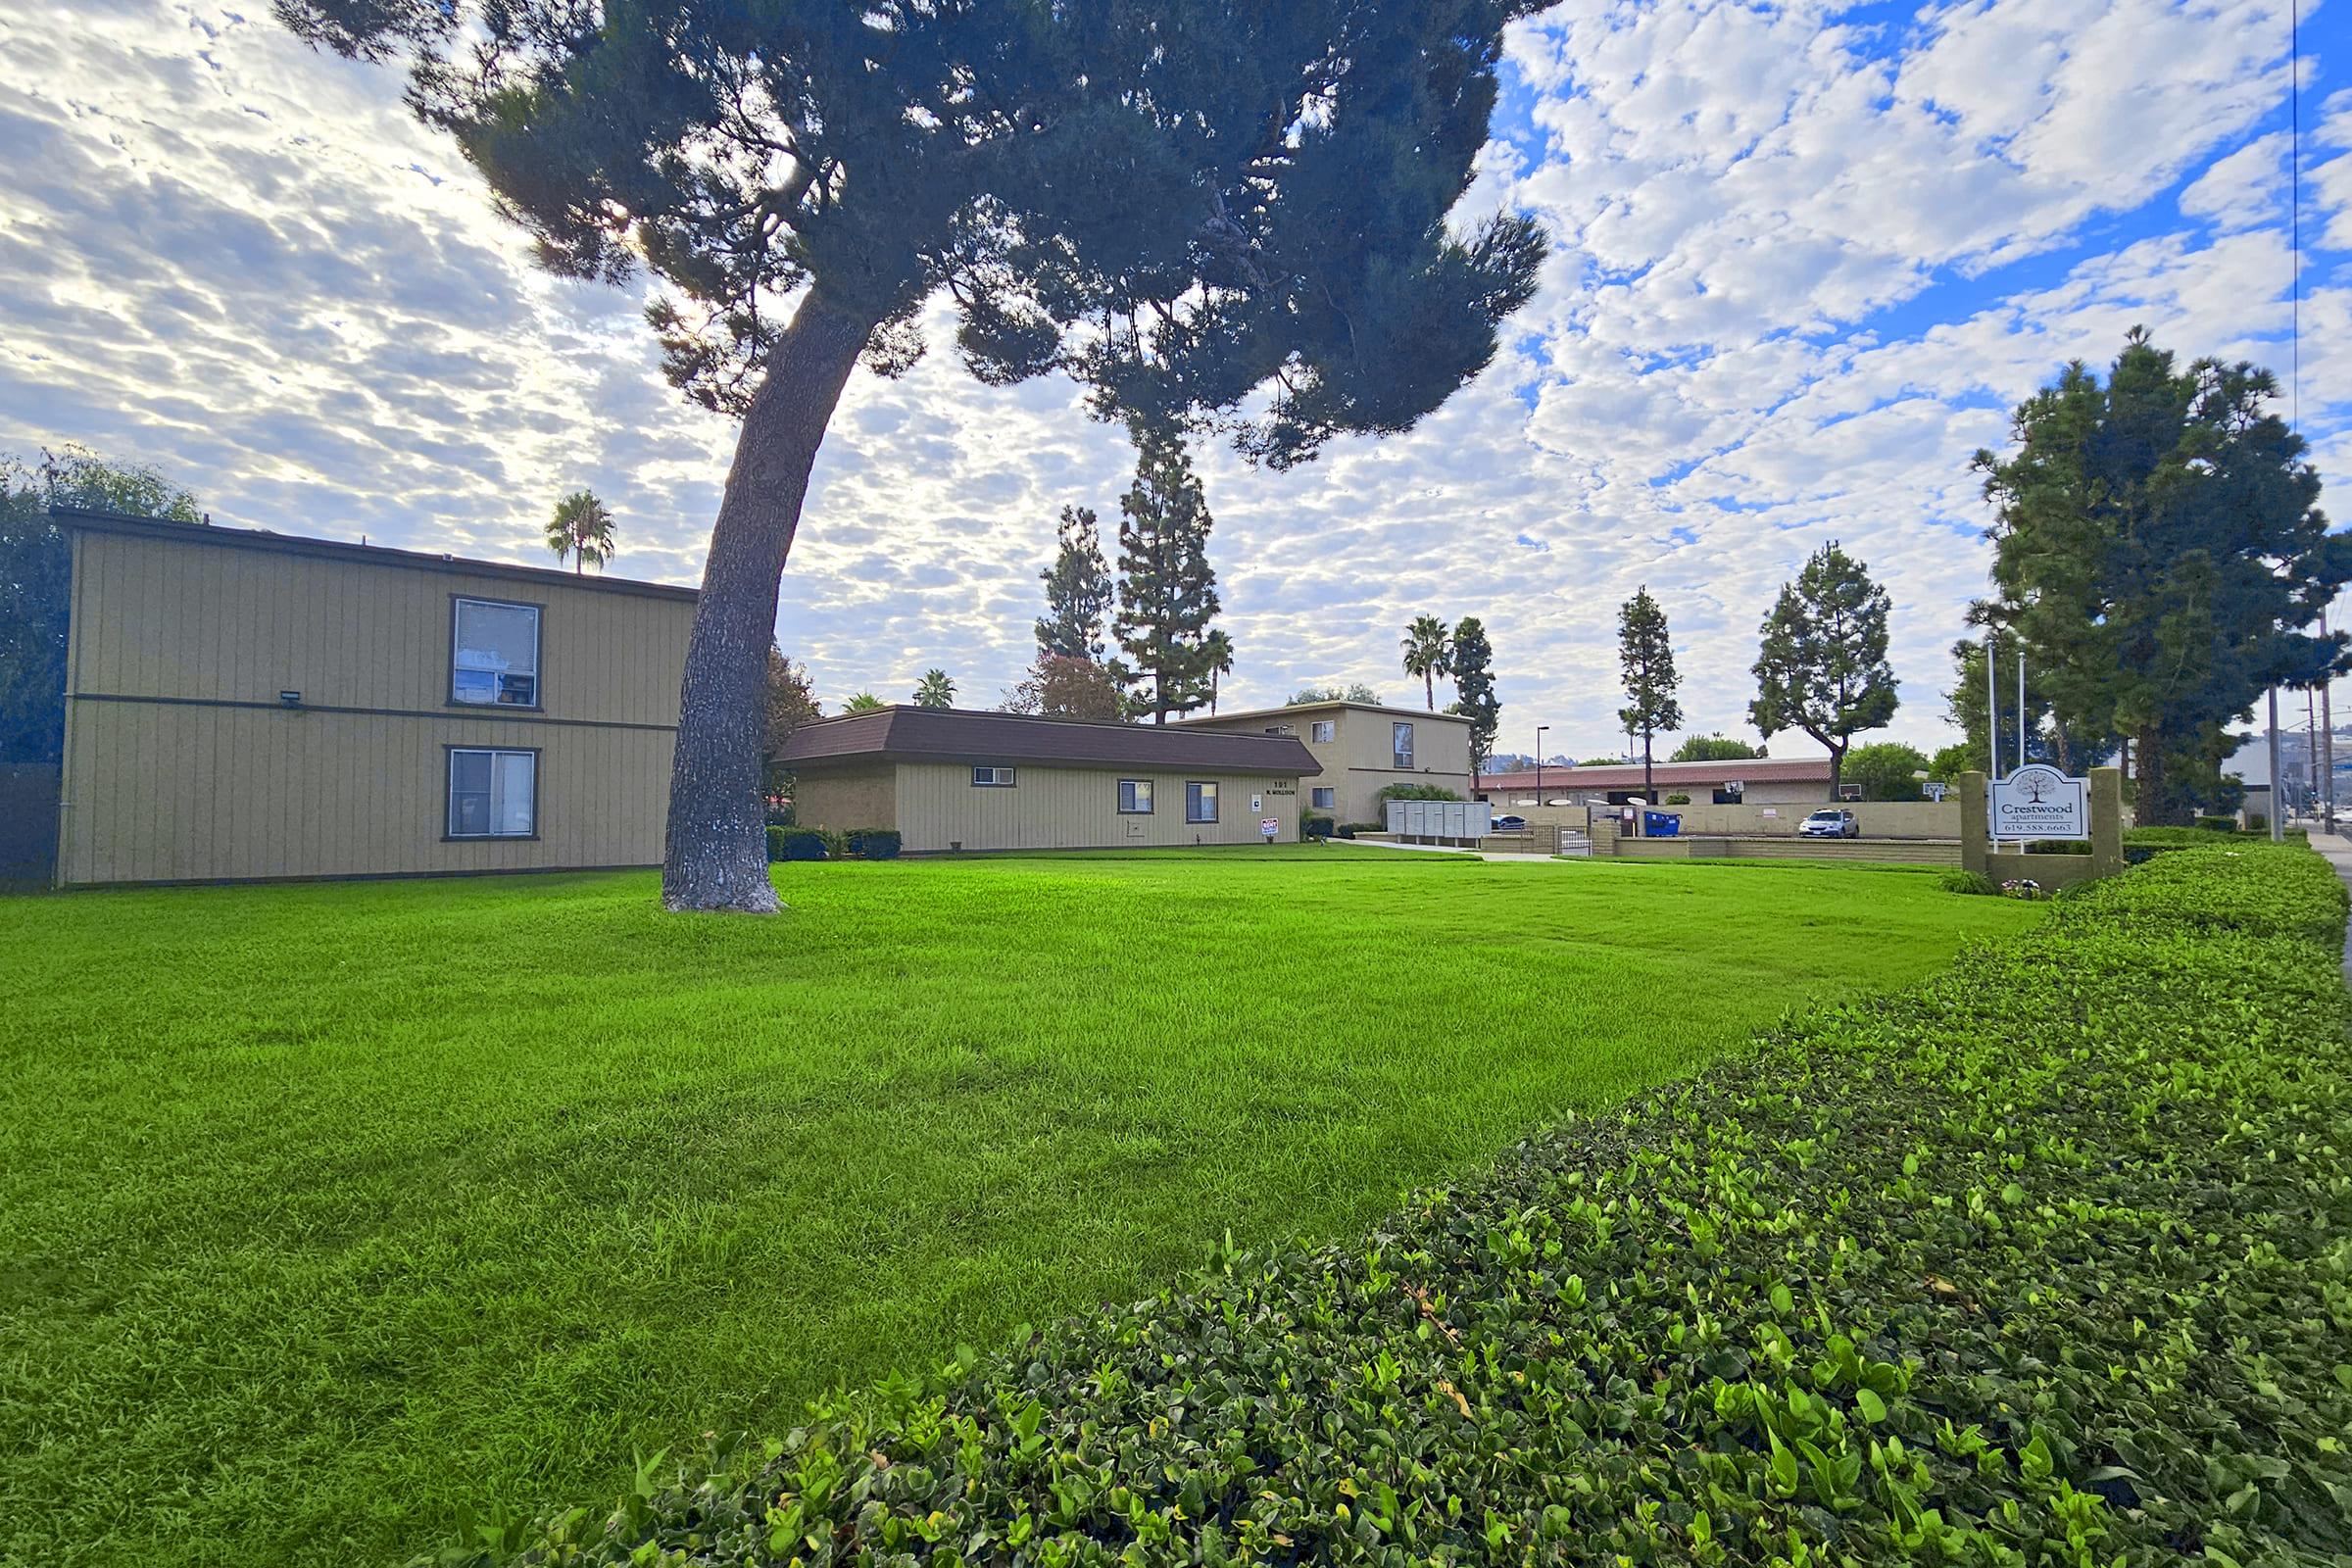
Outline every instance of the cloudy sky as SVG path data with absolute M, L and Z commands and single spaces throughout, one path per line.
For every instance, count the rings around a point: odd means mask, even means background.
M 2010 0 L 1851 5 L 1569 0 L 1513 32 L 1504 103 L 1466 213 L 1515 205 L 1542 215 L 1556 242 L 1545 284 L 1488 373 L 1408 437 L 1347 444 L 1288 475 L 1253 471 L 1221 450 L 1201 455 L 1241 703 L 1274 702 L 1304 681 L 1363 680 L 1403 701 L 1396 638 L 1413 613 L 1484 616 L 1496 649 L 1506 750 L 1615 751 L 1615 606 L 1645 582 L 1670 613 L 1693 728 L 1743 734 L 1756 622 L 1808 552 L 1833 537 L 1865 559 L 1893 594 L 1900 738 L 1940 745 L 1948 649 L 1986 564 L 1971 453 L 2005 437 L 2007 410 L 2077 355 L 2104 365 L 2134 321 L 2183 353 L 2254 358 L 2286 372 L 2290 291 L 2288 0 Z M 540 276 L 453 148 L 412 123 L 394 74 L 312 54 L 268 21 L 266 0 L 0 0 L 0 453 L 70 441 L 164 469 L 222 522 L 533 562 L 554 497 L 586 484 L 619 516 L 618 575 L 695 582 L 732 435 L 665 388 L 633 293 Z M 1060 381 L 997 392 L 967 381 L 943 352 L 898 382 L 857 378 L 829 434 L 786 583 L 779 634 L 832 707 L 861 687 L 900 700 L 926 665 L 946 666 L 969 703 L 992 707 L 1026 664 L 1057 511 L 1072 502 L 1114 515 L 1130 455 Z M 2301 416 L 2340 518 L 2352 509 L 2352 34 L 2305 3 Z

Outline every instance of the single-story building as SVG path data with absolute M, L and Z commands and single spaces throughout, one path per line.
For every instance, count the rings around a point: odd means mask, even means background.
M 404 875 L 660 864 L 685 650 L 697 597 L 694 589 L 297 536 L 88 512 L 58 512 L 72 548 L 65 736 L 53 879 L 58 886 Z
M 906 853 L 1245 844 L 1262 841 L 1268 821 L 1278 842 L 1298 838 L 1300 782 L 1322 771 L 1307 747 L 1292 737 L 893 705 L 820 719 L 796 729 L 778 759 L 794 775 L 794 816 L 803 825 L 836 830 L 896 829 Z
M 1829 797 L 1831 772 L 1827 757 L 1654 763 L 1651 772 L 1657 805 L 1673 794 L 1687 794 L 1695 805 L 1749 805 L 1817 804 Z M 1537 770 L 1479 775 L 1472 792 L 1476 797 L 1490 802 L 1497 812 L 1524 812 L 1527 807 L 1555 802 L 1578 806 L 1621 806 L 1645 796 L 1643 765 L 1637 762 L 1542 769 L 1541 786 Z
M 1331 816 L 1337 823 L 1384 821 L 1380 790 L 1395 783 L 1440 787 L 1467 800 L 1471 792 L 1470 720 L 1459 715 L 1348 701 L 1329 701 L 1219 714 L 1188 716 L 1169 728 L 1288 737 L 1302 743 L 1322 773 L 1308 788 L 1305 814 Z

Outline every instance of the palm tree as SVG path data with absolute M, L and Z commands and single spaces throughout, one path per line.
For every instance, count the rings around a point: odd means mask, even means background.
M 924 673 L 911 695 L 916 706 L 932 709 L 952 708 L 956 690 L 955 684 L 943 669 L 933 667 Z
M 870 692 L 860 692 L 856 694 L 844 704 L 843 711 L 847 713 L 879 710 L 885 706 L 879 698 Z
M 1203 637 L 1201 650 L 1211 681 L 1210 706 L 1212 717 L 1217 710 L 1220 676 L 1231 672 L 1234 665 L 1232 641 L 1222 629 L 1213 629 Z
M 1419 675 L 1425 680 L 1425 693 L 1429 710 L 1435 711 L 1434 683 L 1437 676 L 1450 671 L 1451 636 L 1446 623 L 1434 615 L 1421 614 L 1412 621 L 1401 643 L 1403 654 L 1402 665 L 1407 675 Z
M 613 553 L 612 518 L 606 506 L 589 491 L 583 490 L 565 496 L 558 503 L 546 529 L 546 542 L 559 559 L 572 558 L 577 575 L 586 561 L 594 560 L 601 569 Z

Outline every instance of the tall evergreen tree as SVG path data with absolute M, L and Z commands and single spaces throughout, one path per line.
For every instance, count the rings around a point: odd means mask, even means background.
M 1833 542 L 1814 554 L 1794 581 L 1784 585 L 1774 608 L 1761 625 L 1761 648 L 1754 668 L 1759 694 L 1750 707 L 1750 722 L 1767 740 L 1786 729 L 1801 730 L 1829 751 L 1831 761 L 1830 800 L 1838 798 L 1841 764 L 1853 734 L 1886 726 L 1898 706 L 1894 678 L 1887 660 L 1889 601 L 1863 565 Z
M 1655 733 L 1679 730 L 1684 720 L 1676 696 L 1679 687 L 1666 615 L 1643 584 L 1620 609 L 1621 672 L 1629 705 L 1619 710 L 1619 722 L 1640 735 L 1644 772 L 1644 799 L 1655 805 L 1652 742 Z
M 1118 608 L 1112 625 L 1131 684 L 1149 687 L 1132 698 L 1137 712 L 1151 712 L 1154 724 L 1164 724 L 1168 713 L 1192 711 L 1209 701 L 1211 654 L 1206 641 L 1210 623 L 1221 608 L 1205 548 L 1212 521 L 1179 435 L 1165 426 L 1152 425 L 1137 430 L 1137 473 L 1120 505 Z
M 1497 322 L 1533 295 L 1544 240 L 1532 219 L 1499 216 L 1463 234 L 1447 225 L 1486 143 L 1505 25 L 1539 0 L 1291 0 L 1281 5 L 1007 5 L 969 0 L 882 0 L 828 6 L 710 0 L 601 6 L 563 0 L 273 0 L 277 15 L 304 37 L 352 57 L 408 64 L 413 110 L 451 134 L 551 270 L 617 282 L 642 266 L 660 279 L 649 314 L 679 388 L 741 421 L 688 648 L 671 788 L 662 897 L 670 907 L 774 910 L 758 810 L 758 700 L 780 586 L 819 441 L 856 365 L 898 374 L 922 351 L 917 318 L 944 291 L 959 314 L 958 356 L 979 380 L 1001 386 L 1056 370 L 1078 379 L 1102 418 L 1229 416 L 1245 455 L 1278 467 L 1304 460 L 1335 434 L 1407 430 L 1491 361 Z
M 1104 657 L 1103 624 L 1115 597 L 1115 586 L 1102 550 L 1097 514 L 1091 508 L 1064 506 L 1060 515 L 1054 564 L 1039 574 L 1046 587 L 1049 613 L 1035 623 L 1039 659 L 1059 658 L 1099 662 Z
M 2267 687 L 2314 685 L 2348 666 L 2346 636 L 2308 632 L 2352 570 L 2352 538 L 2328 534 L 2304 442 L 2270 409 L 2278 390 L 2271 374 L 2248 364 L 2200 359 L 2183 370 L 2134 327 L 2104 383 L 2079 361 L 2014 413 L 2011 454 L 1979 453 L 1974 464 L 1996 510 L 1993 613 L 2025 643 L 2031 675 L 2069 733 L 2131 738 L 2138 821 L 2148 826 L 2186 823 L 2231 741 L 2228 725 L 2247 719 Z
M 1495 696 L 1492 669 L 1493 652 L 1482 621 L 1476 616 L 1464 616 L 1453 629 L 1450 667 L 1458 698 L 1446 710 L 1470 718 L 1473 773 L 1483 772 L 1492 756 L 1499 725 L 1499 703 Z
M 1425 613 L 1415 617 L 1402 640 L 1402 663 L 1405 673 L 1425 679 L 1425 702 L 1430 711 L 1435 711 L 1434 683 L 1438 676 L 1448 672 L 1452 649 L 1450 631 L 1440 617 Z

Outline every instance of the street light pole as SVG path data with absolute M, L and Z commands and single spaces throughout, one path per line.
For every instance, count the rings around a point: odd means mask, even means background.
M 2281 794 L 2280 756 L 2278 727 L 2278 689 L 2273 686 L 2268 695 L 2268 769 L 2270 782 L 2268 809 L 2270 837 L 2273 843 L 2282 842 L 2283 830 L 2280 818 Z

